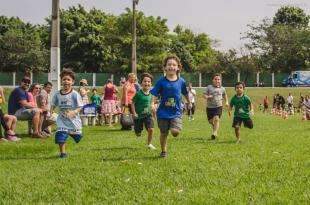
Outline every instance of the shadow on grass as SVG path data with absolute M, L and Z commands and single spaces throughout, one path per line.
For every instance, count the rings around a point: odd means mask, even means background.
M 46 160 L 57 159 L 60 157 L 56 155 L 55 156 L 43 157 L 45 156 L 36 157 L 32 156 L 26 157 L 27 156 L 15 157 L 10 156 L 6 157 L 0 157 L 0 161 L 5 161 L 20 160 Z
M 230 140 L 226 141 L 220 141 L 214 143 L 216 144 L 236 144 L 236 140 Z
M 138 150 L 138 148 L 130 147 L 108 147 L 104 148 L 94 148 L 89 150 L 96 151 L 115 151 L 124 150 L 128 150 L 132 151 L 134 150 Z
M 139 157 L 135 157 L 133 156 L 132 158 L 128 157 L 121 156 L 119 157 L 113 157 L 109 158 L 103 157 L 101 161 L 104 162 L 122 162 L 127 163 L 131 162 L 136 163 L 136 161 L 140 160 L 145 161 L 152 161 L 157 160 L 162 158 L 158 156 L 149 156 Z

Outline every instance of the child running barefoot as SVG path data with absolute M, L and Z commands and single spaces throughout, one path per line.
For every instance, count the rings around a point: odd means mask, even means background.
M 246 128 L 252 129 L 253 127 L 253 122 L 250 117 L 250 113 L 254 115 L 253 107 L 250 99 L 246 94 L 245 96 L 244 91 L 245 87 L 243 82 L 236 82 L 235 87 L 236 95 L 233 96 L 230 102 L 230 104 L 229 115 L 230 115 L 232 108 L 235 107 L 234 117 L 232 127 L 236 128 L 235 129 L 235 134 L 237 139 L 237 143 L 241 142 L 240 137 L 240 129 L 242 122 Z
M 151 94 L 158 98 L 160 97 L 160 102 L 159 106 L 157 110 L 157 116 L 158 126 L 160 130 L 160 142 L 162 151 L 160 155 L 162 157 L 167 157 L 167 137 L 169 133 L 169 130 L 174 137 L 177 137 L 180 132 L 182 128 L 182 107 L 181 109 L 182 94 L 185 96 L 188 103 L 189 108 L 191 107 L 191 103 L 188 97 L 188 93 L 185 80 L 178 76 L 182 68 L 180 60 L 177 56 L 172 55 L 165 58 L 163 65 L 166 76 L 159 79 L 154 87 L 151 91 Z
M 59 114 L 56 122 L 57 126 L 57 130 L 55 136 L 55 143 L 59 145 L 60 153 L 59 158 L 67 158 L 66 147 L 66 141 L 69 135 L 71 136 L 77 144 L 81 140 L 82 136 L 82 124 L 81 120 L 79 116 L 80 111 L 83 106 L 83 103 L 81 97 L 78 92 L 74 91 L 72 86 L 74 85 L 75 75 L 73 71 L 68 69 L 64 69 L 60 75 L 62 87 L 60 91 L 56 92 L 53 97 L 51 109 L 51 114 L 56 107 L 59 107 Z
M 143 125 L 144 125 L 148 133 L 147 143 L 147 147 L 153 150 L 157 149 L 151 144 L 153 136 L 154 126 L 154 124 L 152 116 L 152 110 L 154 106 L 152 104 L 152 95 L 150 94 L 150 90 L 152 83 L 153 77 L 149 73 L 145 73 L 141 75 L 142 84 L 141 82 L 142 89 L 139 90 L 135 95 L 132 100 L 131 108 L 134 116 L 135 117 L 134 122 L 134 129 L 137 136 L 141 136 L 141 133 L 143 129 Z

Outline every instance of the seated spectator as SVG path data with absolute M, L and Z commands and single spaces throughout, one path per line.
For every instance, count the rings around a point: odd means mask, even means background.
M 1 108 L 0 109 L 0 119 L 1 125 L 4 129 L 5 133 L 5 138 L 0 138 L 0 142 L 7 141 L 18 141 L 21 139 L 17 137 L 15 132 L 16 124 L 17 120 L 15 116 L 13 115 L 4 114 Z
M 33 131 L 32 137 L 37 138 L 43 138 L 45 137 L 41 135 L 39 127 L 41 110 L 28 101 L 30 100 L 29 99 L 27 91 L 29 87 L 30 82 L 30 78 L 26 76 L 22 79 L 22 80 L 19 87 L 15 88 L 11 93 L 9 97 L 8 108 L 9 115 L 15 115 L 18 121 L 19 120 L 30 120 L 32 121 Z
M 2 126 L 5 132 L 5 138 L 0 138 L 0 141 L 18 141 L 21 139 L 17 137 L 15 133 L 16 121 L 17 121 L 15 116 L 13 115 L 8 115 L 3 113 L 1 106 L 3 104 L 5 104 L 6 100 L 5 102 L 4 90 L 1 86 L 0 89 L 0 121 L 1 125 L 0 126 Z
M 40 92 L 36 99 L 38 108 L 42 109 L 43 110 L 42 115 L 43 113 L 42 133 L 46 135 L 51 134 L 51 130 L 50 126 L 56 123 L 56 117 L 51 115 L 50 110 L 51 102 L 51 98 L 50 94 L 52 90 L 52 86 L 53 86 L 51 82 L 48 82 L 44 84 L 43 87 Z
M 6 100 L 5 102 L 4 90 L 1 86 L 0 88 L 0 105 L 3 104 L 5 104 Z

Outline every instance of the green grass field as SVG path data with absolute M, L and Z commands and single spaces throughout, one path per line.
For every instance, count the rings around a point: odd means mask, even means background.
M 132 204 L 310 204 L 310 122 L 301 122 L 301 116 L 297 114 L 287 120 L 268 114 L 264 114 L 256 109 L 253 130 L 242 128 L 241 132 L 242 144 L 235 144 L 234 131 L 231 126 L 232 121 L 225 112 L 222 118 L 218 142 L 209 141 L 211 129 L 207 122 L 202 99 L 200 95 L 198 102 L 198 110 L 194 121 L 188 121 L 185 115 L 183 119 L 185 129 L 177 139 L 169 136 L 168 147 L 168 158 L 164 159 L 159 158 L 159 133 L 156 127 L 154 143 L 158 150 L 154 151 L 148 150 L 145 145 L 146 133 L 141 138 L 136 138 L 133 131 L 120 131 L 120 127 L 110 128 L 104 126 L 88 127 L 84 128 L 84 138 L 80 144 L 74 144 L 73 140 L 69 140 L 68 147 L 69 158 L 65 159 L 57 159 L 58 150 L 53 137 L 46 140 L 40 140 L 29 138 L 26 134 L 26 123 L 19 123 L 17 131 L 22 134 L 23 138 L 19 143 L 0 143 L 0 204 Z M 247 89 L 247 94 L 253 99 L 255 106 L 262 102 L 263 96 L 268 95 L 271 102 L 271 96 L 278 92 L 287 97 L 288 91 L 293 93 L 296 102 L 300 93 L 309 94 L 309 89 L 265 88 Z M 233 89 L 228 89 L 229 96 L 232 97 Z

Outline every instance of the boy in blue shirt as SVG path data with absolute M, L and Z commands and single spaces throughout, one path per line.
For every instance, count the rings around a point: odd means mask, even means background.
M 160 155 L 162 157 L 167 157 L 167 137 L 169 133 L 169 130 L 174 137 L 178 136 L 182 128 L 182 109 L 181 105 L 182 99 L 182 94 L 186 97 L 189 107 L 191 107 L 191 103 L 188 97 L 188 93 L 185 80 L 179 76 L 182 66 L 180 60 L 177 56 L 172 55 L 165 58 L 164 63 L 164 70 L 166 75 L 158 80 L 154 87 L 151 91 L 151 94 L 160 99 L 160 103 L 157 112 L 157 116 L 158 126 L 160 130 L 160 142 L 162 151 Z
M 60 153 L 60 158 L 66 158 L 67 154 L 65 148 L 67 137 L 71 136 L 77 144 L 81 140 L 82 136 L 82 125 L 81 120 L 79 115 L 80 111 L 83 106 L 83 103 L 81 97 L 77 91 L 73 90 L 73 86 L 75 78 L 74 72 L 68 69 L 64 69 L 60 75 L 62 87 L 60 91 L 56 92 L 53 98 L 51 106 L 51 114 L 56 107 L 59 107 L 59 114 L 56 122 L 57 126 L 57 130 L 55 136 L 55 143 L 59 145 Z

